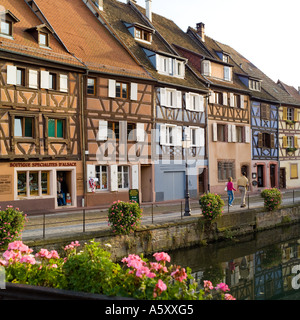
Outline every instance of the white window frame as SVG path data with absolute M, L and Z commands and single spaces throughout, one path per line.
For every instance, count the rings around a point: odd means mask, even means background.
M 99 179 L 98 180 L 98 183 L 100 187 L 95 189 L 97 191 L 107 191 L 109 188 L 109 174 L 108 169 L 109 169 L 107 165 L 95 165 L 95 178 Z M 103 175 L 106 175 L 107 185 L 107 187 L 105 188 L 102 187 L 102 179 Z M 103 172 L 103 167 L 106 167 L 106 173 L 104 170 Z M 99 167 L 99 171 L 97 173 L 97 167 Z
M 117 170 L 117 181 L 118 189 L 121 190 L 126 190 L 130 188 L 129 173 L 130 173 L 129 166 L 123 165 L 118 165 Z M 125 174 L 127 174 L 127 182 L 128 186 L 126 188 L 125 185 Z M 121 174 L 121 188 L 119 185 L 119 177 Z M 124 168 L 127 168 L 127 172 L 124 171 Z M 120 171 L 119 172 L 119 167 L 122 170 Z
M 227 66 L 224 66 L 224 80 L 227 81 L 231 81 L 231 67 Z

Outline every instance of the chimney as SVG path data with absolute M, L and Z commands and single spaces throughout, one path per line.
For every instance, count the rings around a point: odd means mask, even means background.
M 103 10 L 103 0 L 93 0 L 93 1 L 95 4 L 99 9 L 100 10 L 104 11 Z
M 146 2 L 146 17 L 150 20 L 148 21 L 152 22 L 152 0 L 145 0 Z
M 203 42 L 205 42 L 205 24 L 201 22 L 199 24 L 198 22 L 196 26 L 197 30 L 197 34 L 199 35 Z

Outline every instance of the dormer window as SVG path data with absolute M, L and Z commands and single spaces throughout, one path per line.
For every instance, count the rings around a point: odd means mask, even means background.
M 229 63 L 229 56 L 228 55 L 223 53 L 223 62 L 228 63 Z
M 156 69 L 158 73 L 171 76 L 180 78 L 184 78 L 185 74 L 185 61 L 179 60 L 178 58 L 180 57 L 173 57 L 165 56 L 158 54 L 156 54 Z
M 128 30 L 134 38 L 135 40 L 143 42 L 149 44 L 151 44 L 152 40 L 152 35 L 154 34 L 155 30 L 153 29 L 138 23 L 129 24 L 129 23 L 124 22 L 125 26 L 129 29 Z
M 44 24 L 31 28 L 27 29 L 26 31 L 30 33 L 40 46 L 41 47 L 49 48 L 49 37 L 50 33 L 52 33 L 51 29 L 46 25 Z
M 151 42 L 152 38 L 152 36 L 150 32 L 139 28 L 135 28 L 135 38 L 138 40 L 142 40 L 147 42 Z
M 259 80 L 253 79 L 249 79 L 249 89 L 256 91 L 261 91 L 261 81 Z
M 14 16 L 9 10 L 5 10 L 7 11 L 1 12 L 0 19 L 0 36 L 8 37 L 12 37 L 13 35 L 13 24 L 19 22 L 19 19 Z

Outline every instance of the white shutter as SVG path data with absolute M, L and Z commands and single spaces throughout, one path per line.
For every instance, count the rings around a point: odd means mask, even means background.
M 168 58 L 168 72 L 171 76 L 173 73 L 173 59 L 172 58 Z
M 118 169 L 117 165 L 111 165 L 110 168 L 110 191 L 118 191 Z
M 205 132 L 204 128 L 198 128 L 197 131 L 196 140 L 197 138 L 196 143 L 198 147 L 204 147 L 205 145 Z
M 191 110 L 191 97 L 190 93 L 186 92 L 185 95 L 186 110 Z
M 87 188 L 88 192 L 92 192 L 92 188 L 90 186 L 89 182 L 90 178 L 95 178 L 95 165 L 89 165 L 88 163 L 87 168 Z
M 182 146 L 182 126 L 177 126 L 173 129 L 174 131 L 175 133 L 176 131 L 176 139 L 174 143 L 175 146 Z
M 237 142 L 236 127 L 236 125 L 232 125 L 232 142 Z
M 104 120 L 99 120 L 99 125 L 97 139 L 99 141 L 106 141 L 108 137 L 108 122 Z
M 191 139 L 191 128 L 189 127 L 185 127 L 184 132 L 184 141 L 190 141 Z
M 227 92 L 223 92 L 223 105 L 226 105 L 227 107 L 228 103 L 228 97 Z
M 213 104 L 214 102 L 215 104 L 215 95 L 213 91 L 210 91 L 209 100 L 209 102 Z
M 227 142 L 233 142 L 232 137 L 233 136 L 232 133 L 232 125 L 228 125 L 227 128 Z
M 131 83 L 131 100 L 138 100 L 138 84 L 136 83 Z
M 160 102 L 161 106 L 167 106 L 167 95 L 166 88 L 160 88 Z
M 176 107 L 178 108 L 182 108 L 182 92 L 180 91 L 175 91 L 176 101 Z
M 41 88 L 45 89 L 49 89 L 49 79 L 50 81 L 49 72 L 47 71 L 41 71 Z
M 197 111 L 202 112 L 204 112 L 204 97 L 202 95 L 198 95 L 196 100 L 197 102 Z
M 115 98 L 116 96 L 116 80 L 110 79 L 109 78 L 108 87 L 108 96 L 111 98 Z
M 160 145 L 166 145 L 166 126 L 165 124 L 161 124 L 160 127 Z
M 38 87 L 38 71 L 36 70 L 31 70 L 30 68 L 29 73 L 29 86 L 30 88 L 37 89 Z
M 244 95 L 240 95 L 240 100 L 241 108 L 243 108 L 244 110 L 245 106 Z
M 132 181 L 131 188 L 134 189 L 139 189 L 139 166 L 137 165 L 132 165 L 131 169 L 132 177 Z
M 234 107 L 234 94 L 232 93 L 230 93 L 230 107 Z
M 202 70 L 202 75 L 207 76 L 211 76 L 211 62 L 207 60 L 203 60 L 201 64 Z
M 63 92 L 68 92 L 68 75 L 64 74 L 60 74 L 60 91 Z
M 250 127 L 246 126 L 245 129 L 245 141 L 246 143 L 250 143 Z
M 213 132 L 213 140 L 215 143 L 218 139 L 217 132 L 217 123 L 213 123 L 213 128 L 212 126 Z
M 145 136 L 144 123 L 137 123 L 136 126 L 136 141 L 139 142 L 144 142 L 145 140 Z
M 17 81 L 17 69 L 16 67 L 11 65 L 7 65 L 7 84 L 16 85 Z
M 159 72 L 161 72 L 161 68 L 162 70 L 161 65 L 161 59 L 160 55 L 156 54 L 156 70 Z

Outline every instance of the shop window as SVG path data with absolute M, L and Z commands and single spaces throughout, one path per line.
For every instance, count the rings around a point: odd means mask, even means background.
M 53 138 L 64 138 L 64 134 L 65 120 L 63 119 L 53 119 L 49 118 L 48 121 L 48 137 Z
M 129 188 L 129 168 L 126 166 L 118 166 L 118 188 L 121 189 L 125 189 Z
M 97 178 L 96 185 L 96 190 L 107 190 L 108 188 L 108 171 L 107 166 L 97 166 L 95 167 L 96 173 L 96 180 Z
M 34 134 L 34 120 L 32 117 L 28 117 L 16 116 L 14 119 L 14 136 L 17 137 L 26 137 L 33 138 Z
M 17 194 L 19 198 L 28 197 L 37 197 L 46 195 L 50 195 L 50 171 L 18 171 L 17 174 Z

